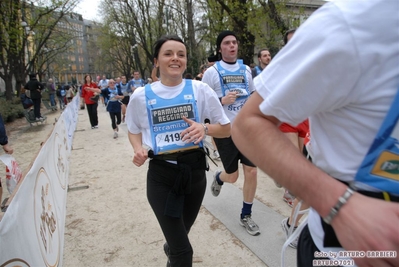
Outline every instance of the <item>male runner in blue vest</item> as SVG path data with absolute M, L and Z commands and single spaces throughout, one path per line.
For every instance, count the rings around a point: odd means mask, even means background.
M 250 67 L 241 63 L 237 58 L 238 52 L 238 42 L 235 33 L 230 31 L 222 31 L 217 38 L 217 49 L 220 61 L 218 61 L 204 73 L 202 81 L 208 84 L 217 94 L 221 102 L 225 112 L 232 124 L 238 113 L 254 90 Z M 245 227 L 248 233 L 252 235 L 259 235 L 260 231 L 258 225 L 252 220 L 252 207 L 257 185 L 257 167 L 252 163 L 238 150 L 230 137 L 227 138 L 214 138 L 216 144 L 224 167 L 224 171 L 219 171 L 215 173 L 213 182 L 211 186 L 212 193 L 215 197 L 219 195 L 221 189 L 224 182 L 233 183 L 237 181 L 239 175 L 238 168 L 239 160 L 243 166 L 244 176 L 243 199 L 243 206 L 240 217 L 240 224 Z
M 265 48 L 258 51 L 258 59 L 259 65 L 254 67 L 252 71 L 252 77 L 254 78 L 258 75 L 268 66 L 271 61 L 272 58 L 270 52 L 267 48 Z

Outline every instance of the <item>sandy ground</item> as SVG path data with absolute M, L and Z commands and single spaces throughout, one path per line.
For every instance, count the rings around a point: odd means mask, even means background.
M 70 162 L 69 190 L 67 200 L 67 207 L 63 266 L 155 266 L 166 266 L 166 257 L 163 251 L 164 238 L 153 213 L 147 201 L 145 188 L 147 164 L 139 168 L 132 164 L 133 151 L 127 137 L 126 124 L 121 125 L 118 139 L 113 139 L 110 118 L 104 107 L 99 105 L 99 129 L 91 129 L 86 109 L 80 110 L 78 123 L 74 138 Z M 204 208 L 202 208 L 190 234 L 190 238 L 194 251 L 194 266 L 267 266 L 254 254 L 221 223 Z M 47 137 L 52 130 L 55 119 L 60 115 L 60 111 L 42 111 L 47 117 L 46 123 L 30 127 L 24 117 L 6 126 L 10 141 L 15 151 L 14 156 L 25 173 L 40 149 L 40 145 Z M 259 170 L 258 186 L 256 198 L 282 215 L 288 216 L 291 210 L 282 199 L 283 189 L 277 188 L 271 179 Z M 0 176 L 5 186 L 5 168 L 0 168 Z M 235 186 L 242 188 L 243 179 L 241 176 Z M 4 187 L 3 199 L 9 195 Z M 217 168 L 212 166 L 211 172 Z

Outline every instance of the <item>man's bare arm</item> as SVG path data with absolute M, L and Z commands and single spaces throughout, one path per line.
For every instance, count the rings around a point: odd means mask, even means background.
M 232 127 L 232 138 L 239 149 L 256 165 L 279 183 L 288 189 L 311 206 L 323 217 L 327 216 L 333 206 L 337 203 L 338 199 L 344 192 L 347 186 L 331 177 L 310 163 L 286 137 L 280 131 L 277 126 L 279 122 L 276 118 L 264 115 L 258 108 L 263 99 L 256 91 L 248 101 L 238 115 Z M 399 250 L 399 204 L 386 202 L 368 197 L 355 193 L 343 207 L 332 221 L 332 225 L 342 246 L 347 250 L 364 251 L 396 251 L 396 255 Z M 399 266 L 399 258 L 397 254 L 396 258 L 358 258 L 354 261 L 361 266 Z
M 253 163 L 282 185 L 316 209 L 322 216 L 326 216 L 339 197 L 344 193 L 346 186 L 336 181 L 309 162 L 283 133 L 278 129 L 279 120 L 274 117 L 264 115 L 259 109 L 259 104 L 264 100 L 256 91 L 250 98 L 238 115 L 233 125 L 232 132 L 232 137 L 239 150 L 249 157 Z M 328 196 L 321 190 L 327 186 L 335 189 Z M 324 199 L 324 201 L 316 201 L 313 199 Z

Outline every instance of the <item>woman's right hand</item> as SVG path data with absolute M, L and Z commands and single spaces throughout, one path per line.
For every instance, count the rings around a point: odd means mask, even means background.
M 134 152 L 133 163 L 137 166 L 139 167 L 143 165 L 148 158 L 148 150 L 142 147 L 141 148 Z

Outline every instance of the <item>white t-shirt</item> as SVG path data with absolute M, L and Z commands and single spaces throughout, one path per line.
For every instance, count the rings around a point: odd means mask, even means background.
M 220 81 L 220 75 L 217 69 L 217 65 L 215 64 L 206 70 L 201 81 L 207 84 L 214 90 L 219 98 L 223 97 L 223 93 L 222 88 Z M 254 90 L 251 70 L 249 66 L 246 66 L 247 71 L 246 72 L 247 79 L 249 88 L 248 88 L 251 94 Z M 222 61 L 220 61 L 221 66 L 225 69 L 229 71 L 235 71 L 239 69 L 239 63 L 232 64 L 228 64 Z M 224 105 L 223 107 L 226 114 L 232 123 L 237 115 L 239 111 L 234 111 L 228 110 L 228 105 Z
M 130 133 L 137 134 L 142 133 L 143 144 L 153 148 L 152 144 L 147 111 L 145 93 L 144 87 L 138 87 L 130 98 L 126 113 L 126 119 L 127 127 Z M 192 81 L 194 96 L 196 101 L 200 122 L 204 122 L 207 117 L 211 124 L 219 123 L 225 125 L 231 122 L 224 113 L 223 109 L 215 92 L 206 84 L 199 81 L 194 80 Z M 171 87 L 163 85 L 160 81 L 154 82 L 151 85 L 152 89 L 156 95 L 162 98 L 171 99 L 179 95 L 185 86 L 185 81 L 183 78 L 183 82 L 177 86 Z
M 393 101 L 394 97 L 398 91 L 399 81 L 399 2 L 395 0 L 369 0 L 365 1 L 339 1 L 327 3 L 313 14 L 297 31 L 286 47 L 279 52 L 265 71 L 254 79 L 254 86 L 264 100 L 259 107 L 263 114 L 273 116 L 284 122 L 295 125 L 309 117 L 313 163 L 331 176 L 347 182 L 353 181 L 356 173 L 371 145 L 384 118 Z M 333 251 L 334 249 L 324 248 L 322 242 L 324 235 L 318 214 L 312 209 L 309 215 L 309 228 L 313 239 L 318 248 L 323 251 Z M 362 184 L 356 184 L 357 187 L 368 190 L 374 190 Z
M 109 80 L 107 79 L 103 80 L 105 79 L 103 79 L 99 81 L 98 86 L 101 88 L 99 89 L 104 89 L 108 87 L 108 84 Z

